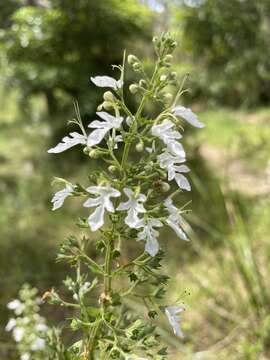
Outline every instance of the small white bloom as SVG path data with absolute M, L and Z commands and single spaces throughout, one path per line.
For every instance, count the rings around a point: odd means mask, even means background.
M 182 173 L 186 173 L 190 171 L 190 169 L 185 165 L 178 165 L 182 163 L 186 160 L 183 156 L 182 158 L 177 156 L 169 151 L 169 149 L 166 149 L 162 154 L 157 157 L 160 167 L 167 170 L 168 174 L 168 180 L 170 181 L 174 179 L 179 187 L 180 188 L 184 190 L 190 191 L 192 189 L 188 180 Z
M 136 228 L 139 221 L 140 220 L 138 216 L 139 213 L 145 213 L 146 211 L 143 205 L 143 204 L 146 200 L 146 196 L 143 194 L 138 194 L 136 195 L 132 190 L 128 188 L 124 188 L 124 192 L 127 196 L 129 201 L 125 202 L 121 202 L 117 208 L 117 210 L 122 211 L 123 211 L 127 210 L 128 212 L 127 216 L 125 219 L 125 223 L 131 228 Z
M 72 194 L 73 190 L 73 186 L 69 184 L 66 184 L 65 188 L 57 192 L 56 192 L 51 201 L 53 203 L 53 207 L 52 209 L 53 211 L 60 208 L 63 204 L 66 198 Z
M 109 76 L 98 76 L 94 77 L 91 77 L 91 80 L 96 86 L 101 87 L 107 87 L 115 89 L 115 90 L 122 87 L 123 85 L 123 84 L 122 80 L 117 80 Z
M 178 337 L 183 337 L 183 332 L 182 334 L 181 328 L 179 322 L 181 319 L 181 318 L 178 314 L 182 312 L 184 310 L 182 307 L 178 306 L 173 306 L 169 307 L 166 307 L 165 312 L 169 322 L 173 329 L 175 335 L 180 336 Z
M 94 128 L 95 130 L 88 136 L 87 143 L 88 146 L 91 147 L 100 143 L 108 132 L 112 129 L 119 129 L 122 123 L 123 119 L 122 117 L 115 117 L 111 115 L 106 112 L 97 112 L 97 115 L 105 121 L 103 121 L 95 120 L 88 125 L 89 128 Z
M 25 329 L 20 327 L 15 327 L 13 331 L 13 335 L 14 339 L 16 342 L 20 342 L 22 340 L 25 333 Z
M 95 211 L 88 217 L 88 222 L 90 227 L 92 231 L 98 230 L 104 223 L 104 217 L 105 209 L 110 212 L 114 213 L 114 207 L 111 201 L 110 202 L 110 197 L 118 197 L 122 194 L 119 191 L 109 186 L 92 186 L 85 189 L 91 194 L 98 196 L 95 198 L 89 198 L 84 204 L 85 207 L 96 207 Z
M 142 240 L 146 241 L 145 250 L 149 254 L 154 257 L 158 252 L 159 248 L 159 244 L 157 240 L 158 235 L 159 237 L 159 232 L 153 227 L 162 227 L 162 223 L 158 219 L 150 218 L 146 219 L 148 220 L 141 220 L 137 225 L 138 228 L 143 227 L 143 230 L 138 233 L 138 240 Z
M 45 347 L 45 340 L 39 337 L 37 337 L 34 341 L 31 346 L 31 350 L 34 351 L 43 350 Z
M 20 300 L 16 299 L 12 301 L 7 304 L 7 308 L 14 311 L 16 315 L 20 315 L 22 312 L 24 308 L 24 305 Z
M 37 331 L 44 332 L 46 332 L 48 330 L 48 326 L 46 324 L 42 323 L 38 323 L 36 327 Z
M 87 138 L 83 135 L 76 132 L 73 132 L 68 135 L 70 136 L 65 136 L 58 145 L 48 150 L 48 153 L 60 153 L 74 146 L 80 144 L 84 144 L 84 146 L 87 142 Z
M 28 353 L 24 353 L 20 356 L 20 360 L 30 360 L 30 354 Z
M 179 210 L 175 207 L 171 198 L 167 198 L 164 203 L 164 204 L 166 208 L 169 213 L 169 217 L 167 218 L 166 222 L 176 233 L 182 240 L 188 241 L 188 238 L 186 234 L 182 228 L 182 226 L 184 223 L 184 221 L 181 215 L 179 214 Z
M 82 286 L 79 291 L 80 297 L 84 296 L 90 289 L 91 287 L 91 283 L 89 282 L 85 282 Z
M 179 116 L 186 120 L 187 122 L 195 127 L 199 128 L 203 128 L 204 126 L 204 124 L 199 121 L 197 115 L 192 112 L 191 109 L 187 108 L 183 106 L 176 106 L 172 111 L 174 115 Z
M 176 140 L 182 139 L 182 135 L 177 131 L 173 129 L 174 127 L 174 123 L 167 119 L 160 123 L 162 124 L 154 125 L 151 130 L 152 135 L 153 135 L 161 139 L 167 146 L 167 147 L 177 155 L 181 157 L 185 157 L 185 153 L 183 148 L 181 144 Z
M 5 331 L 9 332 L 10 331 L 16 326 L 16 320 L 13 318 L 9 319 L 9 320 L 5 328 Z

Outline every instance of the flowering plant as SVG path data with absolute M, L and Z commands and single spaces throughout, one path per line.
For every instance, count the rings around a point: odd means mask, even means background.
M 12 332 L 13 339 L 17 344 L 17 348 L 21 360 L 28 360 L 32 359 L 39 360 L 46 358 L 46 340 L 48 328 L 45 318 L 39 315 L 39 306 L 41 302 L 41 299 L 37 297 L 37 289 L 33 288 L 26 284 L 25 284 L 19 292 L 19 299 L 15 299 L 8 303 L 7 306 L 10 311 L 14 312 L 14 317 L 10 318 L 4 330 Z
M 129 91 L 139 99 L 137 111 L 133 112 L 127 107 L 125 82 L 126 60 L 125 53 L 122 65 L 113 67 L 120 72 L 118 80 L 107 76 L 92 77 L 91 81 L 97 86 L 107 89 L 103 96 L 104 100 L 97 110 L 97 119 L 89 123 L 90 133 L 87 132 L 82 122 L 77 104 L 75 105 L 76 119 L 72 121 L 79 128 L 79 132 L 72 132 L 57 145 L 47 152 L 52 153 L 60 153 L 76 145 L 81 145 L 85 154 L 93 159 L 100 158 L 105 166 L 89 174 L 88 185 L 74 184 L 62 179 L 57 180 L 65 186 L 55 194 L 52 200 L 54 210 L 59 209 L 69 197 L 83 197 L 86 217 L 79 219 L 78 226 L 84 232 L 81 237 L 71 236 L 62 244 L 58 259 L 69 263 L 75 270 L 74 278 L 69 277 L 63 282 L 72 294 L 71 300 L 63 299 L 54 289 L 44 295 L 52 303 L 76 310 L 69 327 L 77 333 L 76 341 L 65 350 L 65 359 L 149 359 L 162 360 L 167 356 L 166 347 L 161 345 L 156 330 L 156 319 L 160 316 L 166 315 L 175 335 L 182 336 L 179 313 L 184 309 L 178 304 L 164 305 L 165 288 L 169 278 L 159 272 L 164 254 L 158 240 L 160 229 L 165 225 L 176 233 L 179 238 L 186 241 L 188 237 L 184 230 L 185 221 L 182 215 L 185 211 L 178 208 L 174 202 L 175 195 L 183 191 L 190 191 L 191 187 L 187 175 L 189 168 L 185 165 L 186 155 L 181 142 L 184 122 L 199 128 L 204 126 L 191 110 L 178 104 L 180 97 L 184 93 L 183 82 L 179 87 L 176 74 L 170 71 L 172 53 L 177 44 L 169 34 L 164 34 L 159 38 L 153 39 L 157 59 L 153 73 L 149 76 L 141 61 L 134 55 L 127 56 L 127 62 L 140 77 L 138 83 L 129 85 Z M 125 251 L 125 242 L 140 241 L 138 248 L 142 249 L 141 253 L 128 260 Z M 147 316 L 136 314 L 128 309 L 132 300 L 145 306 Z M 89 244 L 93 245 L 94 240 L 89 240 L 89 230 L 98 234 L 95 244 L 97 257 L 90 257 L 87 250 Z M 147 115 L 148 104 L 154 104 L 154 116 Z M 175 96 L 168 92 L 168 87 L 178 87 Z

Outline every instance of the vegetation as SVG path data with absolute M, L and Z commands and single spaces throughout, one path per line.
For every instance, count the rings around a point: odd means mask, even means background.
M 68 295 L 61 282 L 68 270 L 64 264 L 55 262 L 59 242 L 71 232 L 78 235 L 72 226 L 67 225 L 74 214 L 80 211 L 77 202 L 71 202 L 59 213 L 53 215 L 50 211 L 51 190 L 50 181 L 55 174 L 72 182 L 87 176 L 90 167 L 72 149 L 59 160 L 50 158 L 46 151 L 62 135 L 65 119 L 73 119 L 72 96 L 78 99 L 85 124 L 98 104 L 99 93 L 90 83 L 89 76 L 102 73 L 111 74 L 108 64 L 121 62 L 119 56 L 126 46 L 128 52 L 151 53 L 143 40 L 151 37 L 152 25 L 168 23 L 179 39 L 180 49 L 175 57 L 175 66 L 183 73 L 191 73 L 186 85 L 193 90 L 185 98 L 207 126 L 201 132 L 185 130 L 184 145 L 190 149 L 188 163 L 192 169 L 193 190 L 186 200 L 192 198 L 191 211 L 186 217 L 191 226 L 188 230 L 192 241 L 184 245 L 170 233 L 162 231 L 160 240 L 170 259 L 163 271 L 172 275 L 166 298 L 168 304 L 179 298 L 184 301 L 186 310 L 182 326 L 184 337 L 181 341 L 174 337 L 166 321 L 159 322 L 159 333 L 168 346 L 171 359 L 267 359 L 269 355 L 269 320 L 267 280 L 269 276 L 269 221 L 270 217 L 269 178 L 269 115 L 268 72 L 267 1 L 209 1 L 197 2 L 197 7 L 183 6 L 183 1 L 170 1 L 166 9 L 173 5 L 173 11 L 156 13 L 156 7 L 140 7 L 139 16 L 136 0 L 134 9 L 130 2 L 50 1 L 20 1 L 8 0 L 0 3 L 0 54 L 1 58 L 0 113 L 1 128 L 0 139 L 0 268 L 1 284 L 0 307 L 0 328 L 4 329 L 11 314 L 7 312 L 6 305 L 15 298 L 25 281 L 37 288 L 40 296 L 54 285 L 64 296 Z M 10 332 L 0 331 L 0 358 L 17 360 Z M 66 313 L 41 304 L 41 313 L 47 320 L 48 327 L 65 318 Z M 25 29 L 31 41 L 24 49 L 20 43 L 21 32 L 15 25 Z M 36 26 L 47 34 L 43 39 L 32 41 Z M 29 16 L 41 20 L 43 25 L 29 26 Z M 88 7 L 98 12 L 97 8 L 103 6 L 104 12 L 90 17 Z M 143 62 L 148 72 L 152 65 L 148 55 Z M 73 5 L 78 15 L 73 22 L 67 20 L 73 13 Z M 138 310 L 137 303 L 130 302 L 129 307 Z M 91 171 L 101 164 L 96 160 L 91 167 Z M 64 22 L 52 20 L 56 13 Z M 48 89 L 53 92 L 53 100 L 46 94 Z M 126 255 L 131 255 L 135 248 L 129 247 Z M 102 26 L 93 26 L 95 17 Z M 52 341 L 59 337 L 57 333 L 52 333 Z M 130 83 L 133 75 L 127 73 Z M 62 30 L 67 40 L 63 41 Z M 76 61 L 72 54 L 81 59 Z

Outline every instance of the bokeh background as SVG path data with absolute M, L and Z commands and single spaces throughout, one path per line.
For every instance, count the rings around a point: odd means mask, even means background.
M 0 287 L 0 358 L 7 358 L 7 351 L 15 346 L 3 329 L 9 316 L 5 304 L 16 296 L 19 288 L 25 281 L 38 288 L 41 294 L 53 285 L 60 288 L 67 269 L 54 262 L 58 247 L 66 235 L 75 231 L 74 214 L 80 214 L 81 209 L 70 202 L 59 212 L 51 213 L 50 199 L 54 190 L 51 186 L 53 176 L 65 177 L 71 180 L 84 179 L 99 163 L 87 161 L 72 149 L 59 156 L 47 155 L 47 149 L 56 143 L 67 130 L 67 121 L 73 118 L 72 100 L 77 99 L 85 122 L 93 118 L 95 110 L 101 99 L 102 92 L 89 83 L 90 75 L 113 74 L 110 64 L 120 64 L 124 49 L 141 57 L 147 66 L 151 67 L 153 52 L 151 45 L 152 36 L 166 30 L 171 30 L 179 44 L 174 60 L 174 65 L 180 77 L 189 72 L 188 91 L 182 101 L 196 111 L 207 126 L 202 130 L 187 130 L 185 139 L 194 190 L 187 197 L 192 199 L 191 212 L 187 217 L 190 224 L 191 243 L 182 243 L 170 233 L 163 233 L 162 246 L 168 252 L 166 270 L 172 276 L 168 294 L 168 303 L 180 298 L 186 305 L 183 323 L 185 338 L 180 341 L 172 336 L 171 331 L 165 323 L 160 325 L 160 331 L 171 352 L 171 359 L 270 359 L 270 238 L 269 234 L 270 222 L 270 0 L 264 0 L 147 0 L 5 0 L 0 2 Z M 53 323 L 62 318 L 55 308 L 42 309 Z M 130 82 L 133 75 L 128 73 Z

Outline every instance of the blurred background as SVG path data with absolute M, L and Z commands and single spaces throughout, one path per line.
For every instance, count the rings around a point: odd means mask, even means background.
M 54 262 L 59 244 L 67 234 L 75 233 L 74 214 L 80 214 L 81 209 L 70 202 L 60 212 L 52 213 L 50 202 L 53 190 L 51 183 L 53 176 L 65 177 L 71 180 L 82 179 L 99 164 L 79 156 L 75 148 L 57 156 L 47 155 L 47 149 L 56 143 L 67 130 L 67 121 L 73 118 L 73 100 L 77 99 L 85 122 L 93 118 L 97 106 L 101 100 L 102 92 L 90 84 L 90 75 L 113 74 L 111 64 L 120 64 L 124 49 L 143 58 L 146 65 L 150 67 L 153 56 L 151 41 L 153 35 L 169 29 L 180 43 L 173 61 L 180 78 L 189 72 L 187 87 L 191 89 L 182 101 L 191 107 L 207 125 L 202 131 L 187 129 L 185 138 L 189 164 L 192 169 L 193 192 L 186 197 L 192 198 L 191 213 L 186 217 L 190 224 L 191 243 L 182 243 L 171 233 L 163 233 L 162 245 L 168 253 L 166 272 L 172 276 L 168 294 L 168 304 L 179 298 L 187 305 L 183 321 L 184 341 L 173 338 L 167 324 L 161 324 L 160 331 L 171 352 L 171 359 L 270 359 L 270 244 L 269 240 L 270 216 L 270 0 L 121 0 L 5 0 L 0 2 L 0 259 L 0 358 L 7 359 L 8 350 L 13 347 L 9 335 L 3 330 L 9 316 L 5 304 L 16 296 L 19 289 L 25 281 L 38 288 L 41 294 L 52 286 L 59 287 L 68 269 Z M 56 309 L 47 306 L 43 311 L 55 323 L 60 316 Z M 131 82 L 133 75 L 127 74 Z

